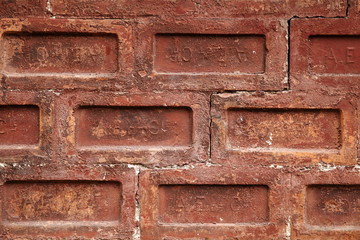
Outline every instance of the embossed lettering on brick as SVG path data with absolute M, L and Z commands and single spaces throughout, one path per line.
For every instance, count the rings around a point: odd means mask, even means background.
M 268 221 L 269 214 L 268 203 L 268 197 L 269 191 L 267 186 L 257 185 L 161 185 L 159 188 L 159 213 L 160 217 L 159 221 L 165 223 L 244 223 L 246 222 L 259 223 Z
M 46 1 L 44 0 L 4 0 L 0 1 L 0 17 L 8 17 L 31 16 L 41 16 L 45 15 L 46 9 L 46 5 L 45 7 Z
M 360 185 L 312 185 L 307 188 L 306 201 L 306 218 L 308 223 L 312 225 L 335 226 L 360 226 Z
M 258 109 L 229 109 L 228 114 L 228 141 L 232 148 L 283 148 L 306 149 L 339 149 L 341 145 L 341 126 L 340 113 L 338 110 L 324 109 L 295 109 L 291 110 L 273 109 L 262 110 Z
M 100 146 L 189 146 L 192 142 L 192 112 L 190 108 L 182 107 L 102 107 L 82 107 L 77 110 L 76 132 L 78 144 L 82 146 L 89 146 L 93 145 Z
M 117 36 L 112 34 L 98 35 L 84 34 L 80 35 L 74 34 L 53 34 L 47 33 L 21 34 L 10 33 L 3 36 L 4 66 L 5 73 L 27 73 L 31 74 L 58 73 L 115 73 L 118 69 Z
M 193 73 L 209 72 L 230 73 L 243 73 L 260 74 L 265 72 L 265 37 L 260 35 L 194 35 L 158 34 L 155 38 L 155 51 L 154 68 L 156 72 Z
M 310 37 L 311 43 L 311 59 L 309 68 L 311 72 L 318 74 L 360 74 L 360 36 L 314 36 Z
M 36 145 L 39 141 L 39 108 L 36 106 L 25 106 L 8 105 L 4 106 L 0 106 L 0 145 Z
M 121 187 L 119 183 L 115 182 L 79 181 L 12 181 L 5 184 L 2 220 L 6 222 L 52 221 L 118 221 L 120 216 L 121 196 Z

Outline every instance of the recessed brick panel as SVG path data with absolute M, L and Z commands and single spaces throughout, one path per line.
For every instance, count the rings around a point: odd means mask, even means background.
M 212 104 L 212 161 L 221 164 L 241 165 L 246 164 L 264 164 L 311 165 L 325 161 L 329 163 L 342 164 L 346 165 L 355 163 L 354 156 L 356 155 L 355 142 L 357 129 L 354 125 L 355 114 L 352 99 L 334 96 L 288 92 L 289 93 L 249 93 L 223 94 L 213 95 Z
M 134 63 L 132 41 L 132 28 L 120 20 L 116 22 L 108 20 L 101 21 L 101 24 L 95 24 L 88 20 L 60 19 L 49 19 L 42 21 L 35 18 L 30 18 L 26 20 L 3 20 L 1 27 L 1 47 L 3 54 L 0 65 L 1 72 L 4 76 L 4 83 L 8 89 L 72 89 L 76 88 L 85 89 L 97 89 L 105 87 L 111 89 L 122 88 L 127 85 L 132 85 L 131 74 Z
M 160 34 L 155 36 L 155 52 L 154 69 L 156 72 L 197 73 L 210 72 L 235 73 L 247 73 L 258 74 L 265 72 L 265 36 L 257 35 L 253 36 L 229 35 L 231 36 L 221 35 L 192 35 Z
M 290 84 L 293 89 L 322 89 L 328 91 L 358 91 L 358 81 L 360 78 L 358 67 L 360 54 L 359 56 L 360 32 L 356 29 L 359 23 L 359 19 L 314 19 L 310 21 L 306 19 L 296 20 L 295 19 L 290 22 L 291 27 L 290 56 L 291 63 L 290 66 Z
M 72 157 L 71 162 L 104 163 L 138 163 L 152 166 L 154 165 L 163 166 L 175 164 L 184 164 L 188 162 L 202 162 L 207 158 L 209 146 L 209 117 L 209 107 L 207 103 L 209 96 L 205 94 L 178 92 L 164 93 L 133 94 L 105 92 L 101 93 L 89 93 L 81 95 L 73 94 L 65 94 L 56 102 L 59 107 L 57 114 L 60 120 L 59 131 L 64 134 L 60 137 L 63 145 L 61 151 L 66 155 Z
M 290 17 L 294 15 L 299 16 L 345 16 L 347 3 L 346 0 L 308 0 L 304 1 L 298 0 L 289 1 L 273 0 L 275 1 L 260 0 L 254 1 L 250 0 L 204 1 L 197 1 L 187 0 L 183 1 L 151 0 L 134 1 L 124 0 L 105 0 L 101 2 L 90 0 L 84 0 L 80 1 L 74 0 L 54 0 L 52 3 L 52 9 L 54 14 L 64 16 L 86 17 L 93 18 L 135 16 L 149 16 L 158 15 L 164 17 L 170 18 L 174 16 L 203 17 L 247 17 L 257 15 L 264 15 L 283 16 Z
M 121 201 L 121 185 L 117 182 L 73 181 L 46 181 L 34 182 L 28 181 L 26 182 L 20 181 L 18 182 L 9 182 L 5 183 L 4 197 L 5 201 L 3 205 L 3 221 L 12 222 L 24 222 L 61 221 L 119 221 Z
M 217 90 L 221 89 L 230 90 L 281 90 L 287 88 L 287 77 L 284 71 L 287 67 L 286 26 L 283 22 L 243 19 L 230 20 L 226 19 L 219 21 L 212 19 L 195 19 L 190 22 L 185 20 L 173 21 L 164 20 L 160 23 L 155 23 L 149 18 L 140 20 L 138 27 L 135 53 L 137 57 L 136 73 L 143 79 L 144 84 L 140 89 L 166 89 L 207 90 Z
M 165 223 L 241 223 L 254 222 L 258 223 L 267 222 L 269 217 L 268 198 L 269 191 L 267 186 L 235 185 L 181 185 L 160 185 L 159 190 L 159 208 L 160 222 Z
M 3 36 L 5 55 L 5 72 L 14 73 L 105 73 L 112 73 L 117 71 L 118 64 L 117 45 L 117 39 L 116 35 L 79 35 L 38 33 L 36 34 L 7 34 Z
M 192 143 L 192 112 L 191 108 L 161 107 L 82 107 L 78 109 L 77 118 L 77 141 L 80 146 L 190 146 Z
M 307 211 L 306 215 L 307 223 L 312 225 L 331 226 L 360 226 L 360 185 L 315 185 L 311 186 L 308 186 L 306 196 L 307 203 L 306 207 Z
M 360 207 L 359 199 L 360 195 L 359 174 L 358 170 L 350 167 L 346 168 L 331 169 L 331 167 L 323 167 L 302 172 L 298 171 L 293 173 L 292 182 L 292 193 L 291 202 L 293 215 L 292 228 L 292 235 L 294 239 L 345 239 L 356 240 L 360 235 L 360 225 L 359 221 L 360 217 L 359 207 Z
M 5 105 L 0 107 L 0 145 L 36 145 L 39 143 L 40 127 L 40 112 L 38 107 L 29 105 L 28 106 L 16 105 Z
M 289 181 L 288 176 L 275 169 L 255 168 L 249 168 L 203 167 L 199 166 L 193 169 L 147 170 L 140 173 L 140 197 L 142 238 L 147 239 L 221 239 L 225 236 L 231 239 L 267 239 L 282 239 L 286 234 L 284 214 L 287 208 L 286 197 L 284 189 L 288 188 Z
M 135 170 L 122 166 L 68 166 L 64 165 L 59 171 L 54 163 L 45 163 L 35 168 L 31 166 L 23 166 L 19 168 L 6 168 L 7 175 L 0 174 L 0 219 L 1 239 L 114 239 L 128 239 L 134 234 L 135 220 L 135 195 L 137 188 Z
M 32 16 L 44 16 L 48 15 L 46 8 L 46 0 L 5 0 L 0 2 L 0 17 L 3 18 L 21 17 Z
M 228 109 L 228 140 L 230 144 L 230 149 L 245 148 L 278 148 L 301 149 L 337 149 L 341 147 L 341 113 L 337 110 L 313 109 L 289 109 L 285 110 L 281 109 L 235 109 Z

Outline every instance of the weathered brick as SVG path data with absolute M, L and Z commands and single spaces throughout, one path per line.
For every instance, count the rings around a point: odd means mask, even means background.
M 360 24 L 358 19 L 295 19 L 290 22 L 291 28 L 291 53 L 291 70 L 290 84 L 293 89 L 324 89 L 332 91 L 359 91 L 358 83 L 360 76 L 358 72 L 360 60 L 359 50 L 360 44 L 360 32 L 356 27 Z
M 116 78 L 132 75 L 133 61 L 131 27 L 120 21 L 101 21 L 97 23 L 87 20 L 76 20 L 54 19 L 49 20 L 29 19 L 31 20 L 10 22 L 6 20 L 2 21 L 1 43 L 4 54 L 1 68 L 5 78 L 5 83 L 9 89 L 20 89 L 77 88 L 98 88 L 108 86 L 114 86 L 120 84 Z
M 155 19 L 140 19 L 136 30 L 138 34 L 137 39 L 136 56 L 137 62 L 135 71 L 147 84 L 142 88 L 202 90 L 222 89 L 233 90 L 281 90 L 287 87 L 287 46 L 286 42 L 287 26 L 286 22 L 278 21 L 250 20 L 220 20 L 222 21 L 204 19 L 171 21 L 167 21 L 159 23 L 154 23 Z
M 23 17 L 27 17 L 31 16 L 36 17 L 40 17 L 47 16 L 48 14 L 46 7 L 46 0 L 4 0 L 0 2 L 0 17 L 3 18 Z
M 354 99 L 341 96 L 331 96 L 318 94 L 287 92 L 289 93 L 254 93 L 216 94 L 212 99 L 212 159 L 213 163 L 242 165 L 255 164 L 262 164 L 311 165 L 316 163 L 323 162 L 347 165 L 356 164 L 357 127 L 354 123 L 356 119 Z
M 135 194 L 137 186 L 134 169 L 117 166 L 108 167 L 92 166 L 72 167 L 57 169 L 52 165 L 44 165 L 38 168 L 22 167 L 21 169 L 13 170 L 8 169 L 6 176 L 2 176 L 0 188 L 0 202 L 1 208 L 0 239 L 128 239 L 132 236 L 135 223 Z
M 16 163 L 25 162 L 28 164 L 37 164 L 44 161 L 48 162 L 53 150 L 53 142 L 54 137 L 53 132 L 54 124 L 53 117 L 54 109 L 52 105 L 54 95 L 50 93 L 44 93 L 7 91 L 2 93 L 2 97 L 0 101 L 0 158 L 2 163 Z
M 278 170 L 271 170 L 263 168 L 243 168 L 239 169 L 218 167 L 198 167 L 194 169 L 182 170 L 150 170 L 142 172 L 140 178 L 140 195 L 142 239 L 269 239 L 282 239 L 286 236 L 285 229 L 286 201 L 284 201 L 286 194 L 285 190 L 288 186 L 289 180 L 288 175 Z
M 296 16 L 326 16 L 330 17 L 341 16 L 346 16 L 347 4 L 347 0 L 294 0 L 290 1 L 274 0 L 260 0 L 256 1 L 246 0 L 212 0 L 208 1 L 200 0 L 177 0 L 173 1 L 161 0 L 153 1 L 155 0 L 105 0 L 100 2 L 93 0 L 51 0 L 52 13 L 56 15 L 95 18 L 111 18 L 131 16 L 158 16 L 170 18 L 175 16 L 190 17 L 248 17 L 256 15 L 285 17 Z
M 292 195 L 291 202 L 293 210 L 293 230 L 292 228 L 293 239 L 337 239 L 354 240 L 359 238 L 360 234 L 360 201 L 359 203 L 360 189 L 359 172 L 356 168 L 350 169 L 332 169 L 324 168 L 324 169 L 293 173 L 292 182 Z
M 88 93 L 63 95 L 58 101 L 59 131 L 63 133 L 60 137 L 63 144 L 59 146 L 62 155 L 77 161 L 89 163 L 132 163 L 165 166 L 163 165 L 183 164 L 191 161 L 200 162 L 207 159 L 209 146 L 209 109 L 208 104 L 209 98 L 206 94 L 174 92 L 163 94 L 149 93 L 145 94 L 118 94 L 110 92 L 103 92 L 99 94 Z

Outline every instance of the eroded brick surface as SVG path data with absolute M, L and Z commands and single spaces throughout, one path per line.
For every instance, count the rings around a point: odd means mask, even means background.
M 0 240 L 338 240 L 360 240 L 360 165 L 359 158 L 360 62 L 359 0 L 75 0 L 0 0 Z

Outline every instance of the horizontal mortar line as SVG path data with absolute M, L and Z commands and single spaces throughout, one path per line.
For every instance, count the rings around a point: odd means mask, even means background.
M 330 76 L 337 77 L 360 77 L 360 73 L 337 73 L 339 74 L 335 73 L 309 73 L 313 76 L 317 76 L 319 77 L 323 76 L 332 77 Z
M 231 148 L 227 147 L 226 150 L 229 151 L 251 152 L 255 152 L 274 153 L 298 153 L 296 152 L 303 153 L 323 153 L 330 154 L 328 153 L 335 154 L 339 154 L 340 152 L 340 150 L 336 149 L 306 149 L 286 148 Z
M 252 75 L 260 76 L 264 76 L 267 74 L 263 72 L 259 73 L 250 73 L 232 72 L 228 73 L 214 72 L 158 72 L 154 71 L 153 74 L 158 75 L 189 75 L 189 76 L 193 75 L 197 76 L 198 75 L 213 75 L 220 76 L 218 75 L 231 76 L 254 76 Z
M 332 226 L 328 226 L 314 225 L 310 225 L 306 224 L 306 228 L 309 230 L 324 231 L 360 231 L 360 226 L 335 226 L 337 225 Z
M 53 73 L 3 73 L 8 77 L 59 77 L 64 78 L 73 77 L 77 78 L 94 77 L 115 77 L 118 75 L 115 73 L 75 73 L 77 74 L 64 72 L 55 72 Z
M 198 226 L 205 227 L 245 227 L 251 226 L 252 227 L 265 227 L 270 225 L 270 223 L 269 222 L 257 223 L 250 223 L 252 222 L 246 223 L 164 223 L 160 222 L 159 225 L 163 227 L 187 227 L 194 227 Z
M 120 221 L 33 221 L 11 222 L 6 221 L 2 222 L 2 225 L 8 227 L 38 227 L 42 226 L 57 227 L 74 227 L 72 226 L 79 227 L 88 227 L 86 226 L 93 227 L 116 227 L 120 225 Z
M 85 146 L 87 147 L 81 146 L 77 148 L 77 149 L 81 151 L 107 151 L 111 150 L 116 151 L 123 151 L 127 150 L 136 151 L 136 150 L 143 151 L 154 151 L 173 150 L 188 150 L 192 148 L 191 146 L 157 146 L 159 147 L 153 146 L 100 146 L 93 145 L 89 146 Z
M 12 145 L 0 145 L 0 150 L 35 150 L 39 149 L 39 145 L 35 145 L 29 144 L 30 145 L 24 144 L 16 144 Z

